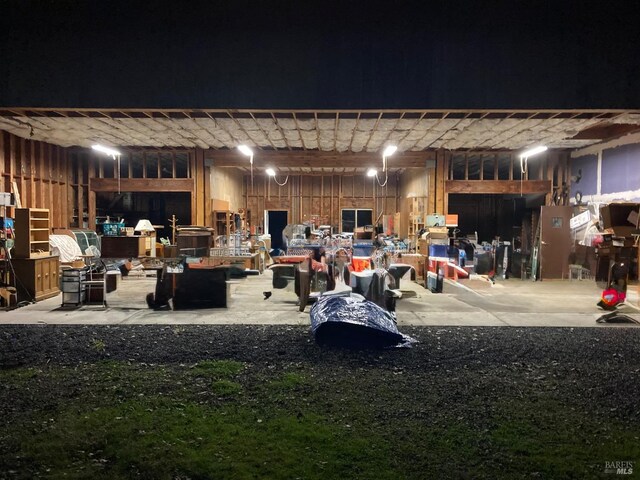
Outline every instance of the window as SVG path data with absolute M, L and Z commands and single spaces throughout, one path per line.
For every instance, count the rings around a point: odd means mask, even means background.
M 373 224 L 372 211 L 371 209 L 343 209 L 341 213 L 342 225 L 342 232 L 353 232 L 355 228 L 362 227 Z
M 146 157 L 145 161 L 146 165 L 146 178 L 158 178 L 158 162 L 159 162 L 157 153 L 146 153 L 145 157 Z

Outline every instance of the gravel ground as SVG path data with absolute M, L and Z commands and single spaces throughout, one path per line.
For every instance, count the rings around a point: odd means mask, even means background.
M 491 428 L 489 421 L 510 405 L 528 405 L 539 400 L 577 412 L 576 416 L 557 419 L 559 429 L 570 428 L 562 422 L 585 422 L 591 433 L 586 442 L 605 440 L 609 426 L 614 423 L 629 429 L 638 439 L 640 420 L 640 328 L 541 328 L 465 327 L 461 328 L 407 327 L 400 330 L 420 341 L 413 348 L 377 351 L 322 349 L 316 345 L 307 328 L 292 326 L 175 326 L 41 326 L 8 326 L 0 328 L 0 373 L 22 367 L 50 368 L 55 366 L 72 367 L 108 360 L 125 361 L 132 365 L 192 365 L 203 360 L 235 360 L 251 366 L 252 376 L 299 368 L 311 373 L 315 383 L 326 389 L 349 382 L 362 382 L 362 401 L 367 401 L 367 392 L 376 393 L 376 378 L 394 390 L 390 398 L 393 403 L 381 409 L 381 417 L 362 421 L 377 422 L 413 421 L 448 427 L 462 420 L 478 433 Z M 59 398 L 67 397 L 78 384 L 52 384 L 50 380 L 39 387 L 33 384 L 25 391 L 0 387 L 0 430 L 16 421 L 22 414 L 41 409 L 55 409 Z M 326 416 L 338 415 L 336 407 L 324 406 Z M 617 460 L 640 461 L 640 458 L 613 458 Z M 580 425 L 573 424 L 571 429 L 580 433 Z
M 542 389 L 552 380 L 559 399 L 588 404 L 591 408 L 617 412 L 622 418 L 638 420 L 640 413 L 640 328 L 577 329 L 480 327 L 472 328 L 406 327 L 401 331 L 420 341 L 413 348 L 377 351 L 357 351 L 322 349 L 315 344 L 307 328 L 290 326 L 193 326 L 5 326 L 0 331 L 0 368 L 43 366 L 47 364 L 71 365 L 108 359 L 157 364 L 193 363 L 206 359 L 231 359 L 271 369 L 300 362 L 333 376 L 336 371 L 354 371 L 360 368 L 401 371 L 404 375 L 397 375 L 397 383 L 420 384 L 427 379 L 432 389 L 440 390 L 444 399 L 448 395 L 460 405 L 465 393 L 483 386 L 490 386 L 490 395 L 511 395 L 516 390 L 534 390 L 537 382 Z M 5 403 L 0 403 L 0 412 L 9 406 Z M 2 397 L 3 402 L 12 402 L 9 398 Z

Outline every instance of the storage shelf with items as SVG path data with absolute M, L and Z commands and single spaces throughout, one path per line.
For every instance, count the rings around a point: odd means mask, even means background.
M 17 208 L 15 215 L 15 235 L 14 258 L 37 258 L 50 256 L 49 244 L 50 224 L 49 209 L 21 208 Z
M 411 243 L 412 247 L 416 247 L 418 238 L 417 238 L 420 231 L 425 228 L 425 221 L 427 198 L 425 197 L 410 197 L 408 201 L 409 220 L 408 221 L 408 237 Z

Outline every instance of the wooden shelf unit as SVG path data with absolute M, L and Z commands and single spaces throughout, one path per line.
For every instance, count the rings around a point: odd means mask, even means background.
M 425 197 L 412 197 L 407 199 L 409 215 L 408 226 L 408 236 L 414 246 L 417 246 L 417 235 L 419 231 L 425 227 L 427 198 Z
M 49 244 L 50 224 L 49 209 L 25 208 L 17 208 L 15 214 L 15 243 L 13 256 L 16 258 L 38 258 L 50 256 Z
M 233 213 L 227 210 L 223 211 L 218 210 L 212 212 L 213 219 L 214 235 L 217 236 L 224 235 L 229 236 L 234 230 L 233 217 Z

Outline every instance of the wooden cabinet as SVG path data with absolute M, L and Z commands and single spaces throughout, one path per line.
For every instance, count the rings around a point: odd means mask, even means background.
M 101 240 L 101 258 L 138 258 L 146 255 L 147 245 L 147 240 L 153 237 L 137 236 L 103 236 Z
M 48 209 L 22 208 L 17 208 L 15 214 L 15 235 L 14 258 L 33 258 L 46 257 L 50 256 L 49 243 L 50 226 Z
M 17 278 L 15 283 L 17 288 L 19 301 L 25 301 L 34 300 L 38 301 L 55 296 L 59 293 L 59 256 L 48 256 L 31 259 L 20 259 L 16 258 L 12 259 L 13 269 Z

